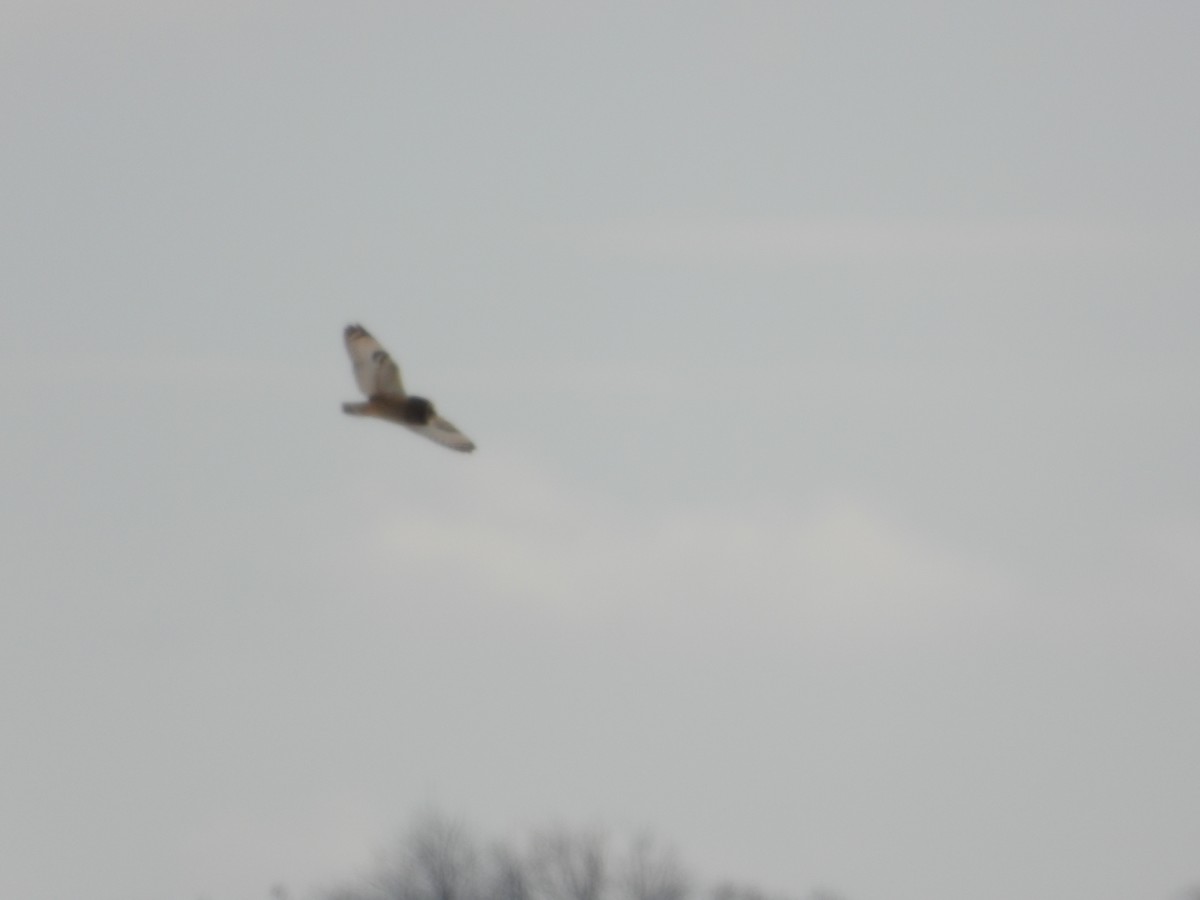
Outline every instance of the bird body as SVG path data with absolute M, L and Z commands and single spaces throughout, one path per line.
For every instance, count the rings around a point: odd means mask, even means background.
M 368 399 L 365 403 L 344 403 L 342 409 L 345 414 L 378 418 L 402 425 L 449 448 L 464 452 L 475 450 L 475 445 L 453 425 L 438 414 L 432 402 L 422 397 L 408 395 L 404 390 L 399 369 L 386 350 L 360 325 L 347 325 L 344 336 L 358 386 Z

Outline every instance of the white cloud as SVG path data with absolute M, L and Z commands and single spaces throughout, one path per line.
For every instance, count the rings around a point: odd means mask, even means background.
M 781 629 L 853 636 L 857 640 L 909 640 L 985 612 L 1001 590 L 999 578 L 913 525 L 886 514 L 860 498 L 830 498 L 809 508 L 664 509 L 620 504 L 526 468 L 480 458 L 481 467 L 453 508 L 431 515 L 428 509 L 402 511 L 381 522 L 374 543 L 376 565 L 461 581 L 512 603 L 530 605 L 541 613 L 590 621 L 629 620 L 698 629 L 716 640 L 732 631 Z

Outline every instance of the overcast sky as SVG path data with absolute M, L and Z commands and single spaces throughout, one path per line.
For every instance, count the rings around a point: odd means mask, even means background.
M 1200 882 L 1200 414 L 1200 5 L 1188 2 L 541 3 L 7 2 L 0 48 L 0 896 L 30 900 L 258 900 L 275 881 L 306 889 L 360 870 L 416 809 L 436 806 L 501 835 L 553 820 L 655 831 L 710 877 L 732 877 L 799 894 L 825 884 L 856 900 L 1165 900 Z M 363 322 L 398 358 L 410 390 L 429 396 L 480 448 L 461 456 L 385 423 L 344 417 L 338 404 L 357 398 L 340 330 Z

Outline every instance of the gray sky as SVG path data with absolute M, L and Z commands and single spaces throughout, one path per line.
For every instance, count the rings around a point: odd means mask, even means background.
M 0 895 L 28 900 L 262 897 L 272 882 L 317 885 L 358 869 L 415 809 L 436 804 L 496 834 L 555 820 L 654 829 L 709 876 L 731 876 L 798 893 L 829 884 L 855 900 L 1107 900 L 1170 897 L 1200 880 L 1200 653 L 1200 416 L 1199 6 L 1189 2 L 420 4 L 4 2 L 0 47 L 0 488 Z M 360 320 L 396 354 L 411 389 L 426 394 L 481 447 L 471 458 L 338 409 L 356 395 L 339 332 Z

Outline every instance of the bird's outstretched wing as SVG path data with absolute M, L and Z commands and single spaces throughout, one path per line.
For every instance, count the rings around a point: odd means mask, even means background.
M 458 451 L 469 452 L 475 449 L 474 443 L 461 432 L 451 423 L 435 413 L 425 424 L 413 424 L 405 423 L 410 429 L 437 442 L 442 445 Z
M 380 396 L 403 399 L 405 395 L 398 366 L 378 341 L 360 325 L 354 324 L 346 327 L 344 335 L 347 349 L 352 361 L 355 378 L 360 390 L 368 397 Z

